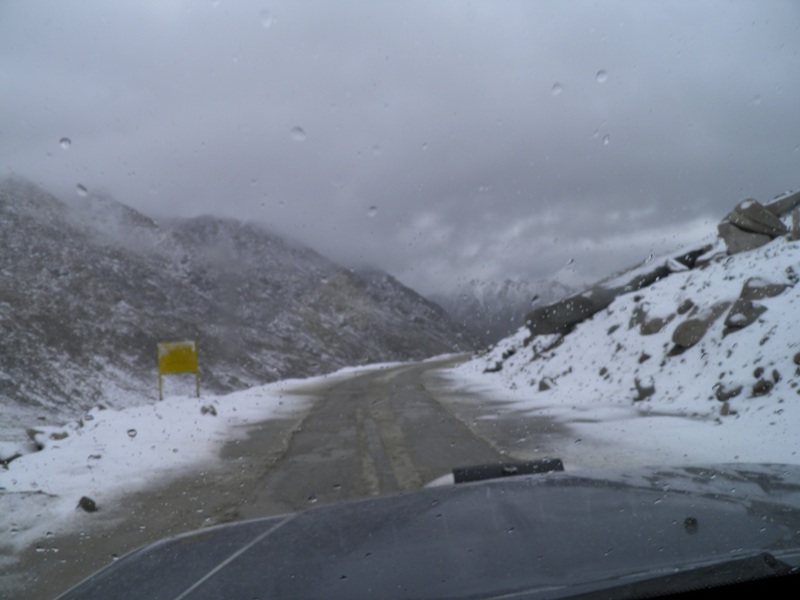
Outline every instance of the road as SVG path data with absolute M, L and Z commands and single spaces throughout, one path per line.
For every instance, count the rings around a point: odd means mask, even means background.
M 547 454 L 547 439 L 560 433 L 553 423 L 510 415 L 487 420 L 487 407 L 478 399 L 455 391 L 437 375 L 437 370 L 457 362 L 452 358 L 440 361 L 402 365 L 304 387 L 298 392 L 316 398 L 306 410 L 300 411 L 292 419 L 272 420 L 248 427 L 247 434 L 223 447 L 219 464 L 172 481 L 163 481 L 93 516 L 95 522 L 87 531 L 54 537 L 46 547 L 25 552 L 17 564 L 0 567 L 0 586 L 6 586 L 7 597 L 50 598 L 119 556 L 161 537 L 233 520 L 279 514 L 345 500 L 416 489 L 451 472 L 452 467 L 517 458 L 541 457 Z

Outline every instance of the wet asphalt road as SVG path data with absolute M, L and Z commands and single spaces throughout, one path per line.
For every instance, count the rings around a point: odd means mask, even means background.
M 450 472 L 453 467 L 468 464 L 500 461 L 504 456 L 485 439 L 475 433 L 432 395 L 420 378 L 432 365 L 424 364 L 393 368 L 357 377 L 324 390 L 314 408 L 294 431 L 284 456 L 269 470 L 240 509 L 241 516 L 248 517 L 269 513 L 299 510 L 312 505 L 416 489 Z M 227 452 L 236 453 L 232 446 Z
M 248 427 L 246 436 L 225 445 L 219 463 L 174 480 L 155 482 L 153 488 L 123 499 L 118 506 L 109 506 L 83 520 L 80 532 L 54 535 L 41 545 L 38 552 L 32 548 L 20 555 L 19 562 L 0 565 L 0 598 L 50 599 L 116 558 L 140 546 L 173 534 L 234 520 L 279 514 L 352 499 L 416 489 L 451 472 L 453 467 L 519 458 L 541 458 L 547 454 L 547 440 L 562 433 L 551 423 L 508 413 L 503 418 L 492 418 L 493 409 L 480 398 L 466 396 L 444 383 L 435 370 L 453 365 L 460 360 L 451 358 L 436 362 L 408 364 L 307 386 L 300 391 L 317 399 L 293 418 L 267 421 Z

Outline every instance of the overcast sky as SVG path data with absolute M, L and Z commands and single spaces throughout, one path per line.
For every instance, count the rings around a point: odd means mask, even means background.
M 372 263 L 425 293 L 473 278 L 598 278 L 670 247 L 703 237 L 739 199 L 752 196 L 766 202 L 785 190 L 800 188 L 800 3 L 793 1 L 676 2 L 296 1 L 183 0 L 0 1 L 0 175 L 16 173 L 65 198 L 81 187 L 101 191 L 152 216 L 212 214 L 259 221 L 347 264 Z

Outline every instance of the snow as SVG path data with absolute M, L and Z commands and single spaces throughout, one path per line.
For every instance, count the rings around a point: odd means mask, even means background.
M 387 368 L 388 364 L 379 364 L 366 367 L 348 367 L 330 375 L 302 380 L 286 380 L 218 397 L 167 397 L 163 401 L 118 409 L 92 409 L 81 419 L 62 426 L 35 426 L 34 442 L 0 442 L 0 460 L 23 454 L 8 464 L 8 470 L 0 469 L 0 547 L 6 545 L 17 551 L 46 536 L 50 531 L 65 532 L 80 525 L 75 518 L 75 509 L 81 497 L 88 496 L 99 505 L 111 505 L 126 493 L 154 486 L 162 479 L 178 476 L 192 469 L 207 468 L 219 460 L 219 453 L 224 443 L 246 435 L 246 425 L 287 416 L 308 407 L 310 400 L 304 389 L 320 381 L 330 382 L 370 370 Z M 213 407 L 216 415 L 202 411 L 203 407 Z
M 525 327 L 499 343 L 485 355 L 444 372 L 452 392 L 468 392 L 488 423 L 504 418 L 545 417 L 564 427 L 566 435 L 548 442 L 547 452 L 562 459 L 568 469 L 603 469 L 662 464 L 684 465 L 726 462 L 800 463 L 800 395 L 795 358 L 800 352 L 800 332 L 797 327 L 800 245 L 781 238 L 759 249 L 734 256 L 719 256 L 705 267 L 675 272 L 645 289 L 618 296 L 604 311 L 577 325 L 570 334 L 529 337 Z M 118 410 L 93 409 L 80 420 L 61 427 L 38 427 L 34 439 L 44 449 L 32 453 L 29 441 L 0 444 L 0 459 L 23 453 L 0 472 L 0 529 L 5 543 L 20 549 L 51 531 L 67 529 L 81 495 L 89 496 L 102 505 L 127 492 L 217 461 L 222 444 L 245 434 L 245 425 L 286 415 L 309 407 L 308 388 L 316 379 L 284 381 L 214 398 L 175 397 Z M 745 282 L 757 276 L 759 286 L 777 282 L 788 286 L 782 294 L 759 301 L 767 310 L 754 323 L 734 332 L 725 331 L 724 312 L 719 313 L 699 343 L 682 352 L 674 353 L 673 331 L 687 319 L 716 313 L 710 307 L 736 301 Z M 539 440 L 522 440 L 512 452 L 531 458 L 537 455 Z M 388 365 L 348 368 L 320 379 L 342 378 Z M 659 332 L 645 334 L 641 320 L 664 322 Z M 717 399 L 717 391 L 743 390 L 724 402 Z M 767 393 L 754 393 L 756 383 L 767 384 Z M 202 413 L 203 406 L 213 406 L 217 416 Z
M 492 400 L 482 406 L 488 413 L 502 411 L 534 417 L 547 417 L 568 428 L 569 436 L 548 450 L 571 468 L 608 468 L 637 465 L 743 462 L 800 463 L 800 390 L 794 358 L 800 351 L 800 331 L 797 327 L 798 299 L 797 274 L 800 270 L 800 245 L 779 238 L 758 250 L 719 258 L 703 268 L 674 273 L 645 289 L 621 295 L 605 310 L 575 327 L 574 331 L 564 336 L 540 336 L 526 342 L 530 332 L 524 327 L 484 355 L 448 372 L 450 384 Z M 675 352 L 671 333 L 686 320 L 713 316 L 712 306 L 736 301 L 746 280 L 750 286 L 780 283 L 789 286 L 779 296 L 758 301 L 768 310 L 754 323 L 736 332 L 725 332 L 725 312 L 720 313 L 700 342 L 682 352 Z M 651 320 L 658 317 L 667 322 L 659 332 L 645 336 L 636 315 Z M 715 397 L 718 390 L 733 390 L 741 385 L 742 393 L 723 402 Z M 677 308 L 690 299 L 697 311 L 680 314 Z M 753 388 L 760 381 L 772 388 L 761 396 Z M 653 394 L 637 401 L 641 388 L 655 387 Z M 531 448 L 514 448 L 520 454 Z

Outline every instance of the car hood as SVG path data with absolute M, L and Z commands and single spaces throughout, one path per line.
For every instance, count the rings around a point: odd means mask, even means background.
M 263 598 L 353 598 L 373 595 L 381 598 L 558 597 L 611 585 L 616 581 L 654 576 L 767 551 L 796 565 L 800 546 L 800 466 L 735 464 L 700 467 L 635 469 L 622 472 L 567 472 L 515 477 L 443 487 L 316 508 L 296 514 L 222 525 L 164 540 L 135 551 L 94 575 L 61 597 L 65 599 L 120 598 L 176 599 Z

